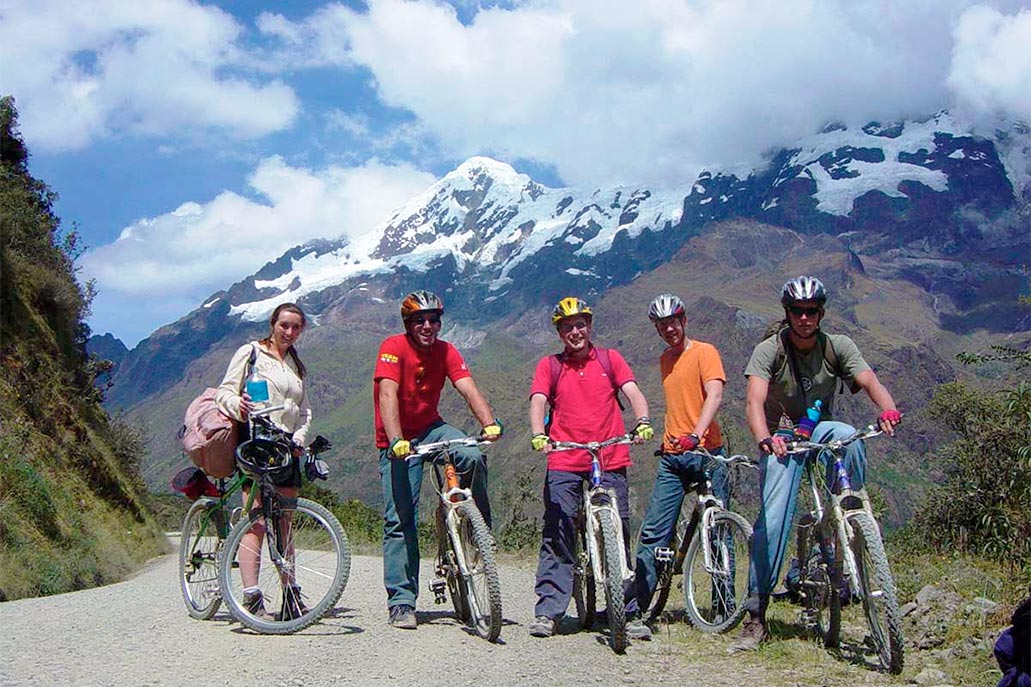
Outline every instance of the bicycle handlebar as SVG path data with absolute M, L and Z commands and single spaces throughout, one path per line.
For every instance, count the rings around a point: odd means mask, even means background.
M 249 413 L 249 417 L 253 418 L 258 417 L 256 418 L 264 417 L 270 414 L 284 409 L 286 405 L 281 404 L 277 405 L 271 406 L 253 410 Z
M 600 442 L 588 442 L 584 443 L 568 441 L 553 441 L 548 444 L 555 450 L 561 450 L 582 449 L 590 451 L 597 451 L 602 448 L 614 445 L 631 444 L 634 438 L 633 433 L 625 433 Z
M 463 437 L 452 439 L 429 443 L 417 444 L 412 447 L 412 455 L 417 456 L 430 456 L 456 446 L 478 447 L 495 443 L 492 441 L 484 440 L 474 437 Z
M 863 440 L 881 435 L 883 432 L 873 425 L 869 425 L 865 428 L 857 431 L 850 436 L 842 439 L 836 439 L 823 443 L 808 441 L 797 441 L 787 442 L 788 453 L 800 453 L 815 450 L 823 450 L 838 451 L 852 443 L 859 440 Z

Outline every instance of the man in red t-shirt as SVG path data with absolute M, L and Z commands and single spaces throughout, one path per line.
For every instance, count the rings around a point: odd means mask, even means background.
M 445 423 L 438 413 L 438 402 L 447 378 L 467 402 L 473 414 L 483 427 L 481 438 L 495 441 L 503 432 L 489 405 L 478 389 L 462 357 L 452 345 L 438 338 L 444 306 L 437 296 L 427 291 L 414 291 L 403 300 L 401 310 L 406 333 L 389 337 L 382 342 L 374 373 L 374 399 L 376 443 L 380 451 L 380 472 L 384 498 L 384 524 L 383 547 L 384 582 L 387 593 L 390 624 L 403 629 L 415 629 L 417 625 L 414 611 L 418 594 L 419 552 L 417 527 L 419 499 L 423 470 L 422 459 L 405 460 L 412 453 L 412 442 L 433 442 L 463 437 L 465 433 Z M 489 527 L 491 518 L 487 494 L 487 468 L 483 455 L 473 447 L 456 452 L 455 462 L 465 487 L 470 487 L 477 506 Z
M 648 404 L 634 379 L 633 372 L 619 353 L 610 349 L 600 353 L 608 359 L 607 364 L 599 359 L 599 350 L 590 343 L 593 315 L 588 305 L 581 299 L 571 297 L 560 300 L 552 314 L 552 320 L 564 345 L 564 351 L 559 357 L 558 380 L 552 380 L 552 356 L 547 356 L 538 363 L 530 392 L 530 419 L 533 450 L 546 451 L 551 441 L 601 441 L 626 432 L 616 393 L 617 388 L 626 395 L 638 420 L 634 429 L 635 441 L 640 442 L 651 438 L 654 434 L 648 418 Z M 550 637 L 568 607 L 572 592 L 576 521 L 585 481 L 590 475 L 591 455 L 583 450 L 548 451 L 546 478 L 543 497 L 545 505 L 544 524 L 535 589 L 538 596 L 534 621 L 529 628 L 531 636 Z M 615 489 L 625 534 L 629 531 L 626 469 L 631 463 L 628 446 L 616 445 L 602 450 L 599 459 L 603 469 L 602 486 Z M 545 415 L 550 400 L 552 408 L 549 429 L 545 434 Z M 629 561 L 627 540 L 623 539 Z

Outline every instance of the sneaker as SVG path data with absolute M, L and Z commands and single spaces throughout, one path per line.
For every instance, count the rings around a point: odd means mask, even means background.
M 529 634 L 534 637 L 546 638 L 553 636 L 555 629 L 555 620 L 546 616 L 537 616 L 533 622 L 529 626 Z
M 743 624 L 742 629 L 737 639 L 727 652 L 732 653 L 756 650 L 760 644 L 767 640 L 769 636 L 767 630 L 765 619 L 761 615 L 755 614 L 749 614 Z
M 652 632 L 651 628 L 638 618 L 632 618 L 626 622 L 626 634 L 630 639 L 648 641 L 652 640 Z
M 242 604 L 245 611 L 254 616 L 265 619 L 270 619 L 274 617 L 265 609 L 262 591 L 258 590 L 253 592 L 248 592 L 244 594 Z
M 390 607 L 389 612 L 389 624 L 400 629 L 409 629 L 413 630 L 417 628 L 417 622 L 413 607 L 405 604 L 401 604 Z

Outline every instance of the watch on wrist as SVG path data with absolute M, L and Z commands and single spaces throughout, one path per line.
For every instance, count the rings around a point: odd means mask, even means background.
M 768 454 L 773 454 L 773 446 L 772 437 L 767 437 L 758 443 L 760 449 L 764 451 Z

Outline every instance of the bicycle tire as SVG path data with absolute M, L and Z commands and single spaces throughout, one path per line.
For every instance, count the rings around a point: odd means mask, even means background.
M 220 507 L 217 500 L 202 498 L 192 504 L 183 522 L 179 551 L 180 587 L 189 615 L 197 620 L 207 620 L 213 617 L 221 606 L 222 598 L 219 582 L 219 568 L 222 540 L 219 536 L 219 525 L 215 513 Z M 213 515 L 204 522 L 209 513 Z
M 674 560 L 660 565 L 656 560 L 656 565 L 659 570 L 655 587 L 650 604 L 644 615 L 647 625 L 658 621 L 666 606 L 672 585 L 672 578 L 679 572 L 677 562 L 681 561 L 680 568 L 684 563 L 679 551 L 685 544 L 684 539 L 689 521 L 682 509 L 675 526 L 668 546 L 674 553 Z
M 437 509 L 436 514 L 438 545 L 437 571 L 443 571 L 449 594 L 456 617 L 463 622 L 469 622 L 469 609 L 465 587 L 461 580 L 453 545 L 452 541 L 444 521 L 444 510 L 441 504 Z
M 703 528 L 700 523 L 693 535 L 684 561 L 683 586 L 686 610 L 690 622 L 701 631 L 708 633 L 719 633 L 732 629 L 740 622 L 746 610 L 744 602 L 748 595 L 748 572 L 749 552 L 752 530 L 748 522 L 737 513 L 719 509 L 711 515 L 710 544 L 712 570 L 706 570 L 703 546 Z
M 596 611 L 596 591 L 592 565 L 588 553 L 585 541 L 586 534 L 582 523 L 578 523 L 574 549 L 574 568 L 573 591 L 574 602 L 580 627 L 585 630 L 589 630 L 593 627 Z
M 850 545 L 856 561 L 859 587 L 864 611 L 881 667 L 892 674 L 899 674 L 903 667 L 903 639 L 901 627 L 901 617 L 897 600 L 897 592 L 877 525 L 868 513 L 860 511 L 848 513 L 845 519 L 852 525 L 853 535 Z
M 264 519 L 257 510 L 233 528 L 225 544 L 219 578 L 223 595 L 234 617 L 246 627 L 263 634 L 290 634 L 313 624 L 333 608 L 347 583 L 351 564 L 351 554 L 348 540 L 340 524 L 330 511 L 319 504 L 304 498 L 286 499 L 280 501 L 283 518 L 289 521 L 289 539 L 280 544 L 280 549 L 292 553 L 292 582 L 300 589 L 301 597 L 290 596 L 291 585 L 283 585 L 283 572 L 278 571 L 270 555 L 270 538 L 267 533 L 260 548 L 258 585 L 261 589 L 268 614 L 264 615 L 252 612 L 244 606 L 242 582 L 240 578 L 238 558 L 240 550 L 253 545 L 243 540 L 253 530 L 264 528 Z
M 627 634 L 623 582 L 623 568 L 620 558 L 620 548 L 623 544 L 618 537 L 612 511 L 606 508 L 597 512 L 601 535 L 602 563 L 605 580 L 604 589 L 611 646 L 618 655 L 624 653 L 627 646 Z
M 500 582 L 494 554 L 494 540 L 475 502 L 467 501 L 456 506 L 459 515 L 458 540 L 456 544 L 461 545 L 469 575 L 463 575 L 462 584 L 465 594 L 468 624 L 479 636 L 491 642 L 498 640 L 502 625 L 502 608 Z

